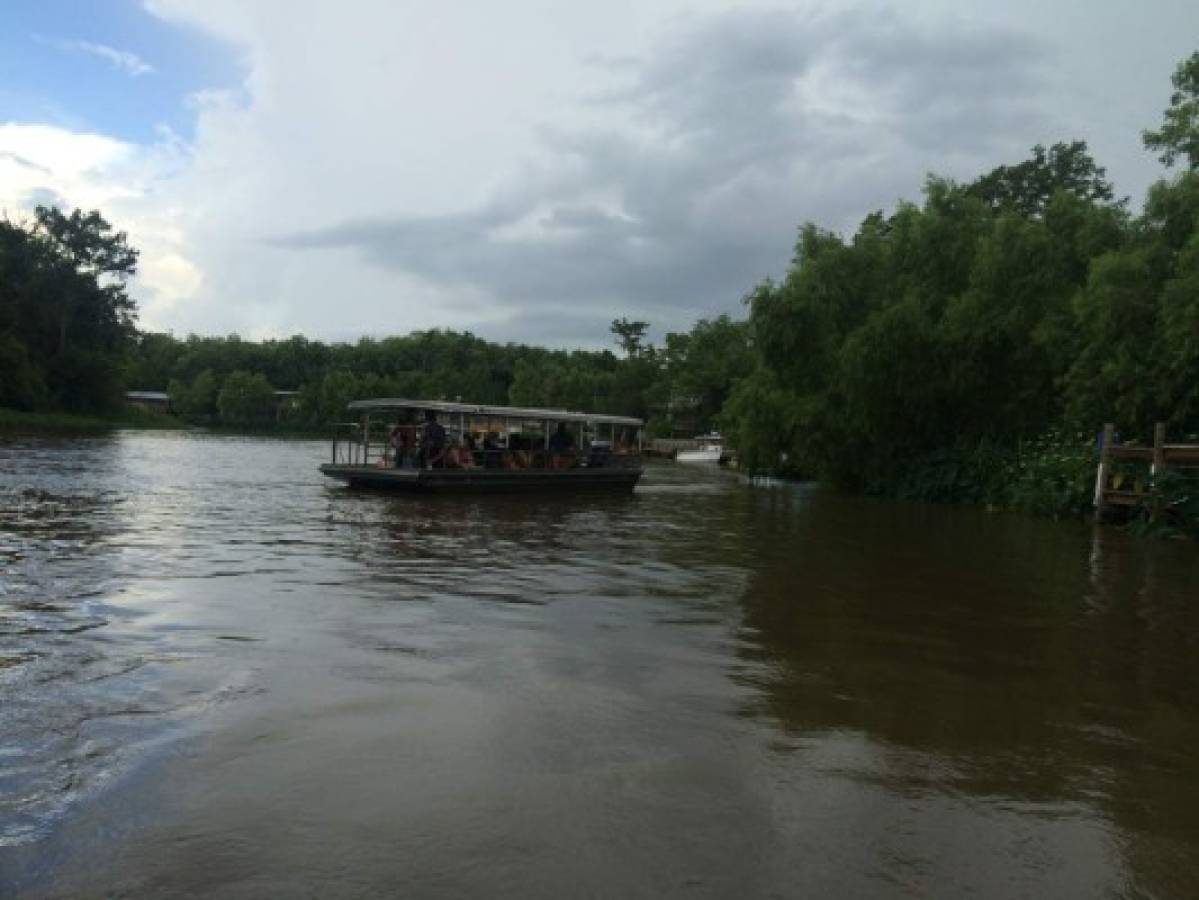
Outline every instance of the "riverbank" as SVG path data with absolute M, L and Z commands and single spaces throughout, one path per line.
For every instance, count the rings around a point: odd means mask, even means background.
M 319 438 L 328 436 L 328 430 L 283 425 L 251 426 L 214 425 L 192 422 L 177 416 L 131 408 L 123 413 L 105 416 L 88 416 L 63 412 L 29 412 L 0 408 L 0 434 L 41 434 L 86 435 L 102 434 L 117 430 L 200 430 L 220 434 L 290 438 Z
M 134 410 L 111 416 L 88 416 L 63 412 L 28 412 L 0 408 L 0 433 L 87 434 L 100 434 L 119 429 L 143 429 L 147 430 L 186 429 L 189 425 L 176 417 L 163 414 Z
M 991 510 L 1005 510 L 1054 519 L 1082 519 L 1094 514 L 1094 494 L 1098 455 L 1094 437 L 1083 433 L 1050 432 L 1042 438 L 1007 447 L 984 443 L 968 448 L 949 448 L 916 461 L 892 481 L 868 486 L 868 493 L 932 502 L 981 506 Z M 1199 485 L 1194 477 L 1175 470 L 1156 480 L 1167 513 L 1158 523 L 1149 523 L 1149 488 L 1151 477 L 1148 464 L 1124 463 L 1118 476 L 1131 489 L 1146 492 L 1145 507 L 1128 509 L 1126 523 L 1136 530 L 1199 536 Z

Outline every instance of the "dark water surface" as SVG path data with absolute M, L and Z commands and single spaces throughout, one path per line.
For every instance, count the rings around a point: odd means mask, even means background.
M 1138 540 L 1114 530 L 839 496 L 798 485 L 751 486 L 731 474 L 655 465 L 633 498 L 396 498 L 352 493 L 319 477 L 324 444 L 130 432 L 99 440 L 7 439 L 0 443 L 0 896 L 477 897 L 1199 897 L 1199 554 L 1193 544 Z

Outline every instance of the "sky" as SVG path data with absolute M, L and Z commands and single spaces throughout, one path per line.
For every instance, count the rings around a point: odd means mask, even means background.
M 558 2 L 527 0 L 442 2 L 270 0 L 5 0 L 0 6 L 0 212 L 20 221 L 39 203 L 99 210 L 142 251 L 133 290 L 144 330 L 347 340 L 437 327 L 467 330 L 491 339 L 565 347 L 605 345 L 611 319 L 624 316 L 650 322 L 652 335 L 689 328 L 697 318 L 743 313 L 742 297 L 760 280 L 785 273 L 802 223 L 850 233 L 865 214 L 919 198 L 928 173 L 964 180 L 1026 157 L 1033 144 L 1082 139 L 1135 210 L 1151 182 L 1167 174 L 1140 142 L 1140 130 L 1159 124 L 1176 64 L 1199 47 L 1199 4 L 1189 0 L 1008 0 L 1003 4 L 947 0 L 763 3 L 750 0 Z

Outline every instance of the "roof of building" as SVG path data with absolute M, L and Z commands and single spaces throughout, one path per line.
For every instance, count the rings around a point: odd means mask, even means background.
M 413 409 L 517 419 L 605 423 L 641 427 L 643 423 L 639 418 L 554 409 L 480 405 L 456 402 L 405 399 L 401 398 L 377 398 L 351 401 L 346 408 L 353 410 Z
M 169 393 L 158 391 L 128 391 L 126 394 L 127 399 L 131 400 L 152 401 L 169 402 L 170 398 Z

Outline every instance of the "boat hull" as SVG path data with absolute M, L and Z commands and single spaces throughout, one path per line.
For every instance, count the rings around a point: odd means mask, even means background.
M 561 469 L 447 469 L 381 468 L 374 466 L 346 465 L 326 463 L 319 467 L 324 475 L 344 482 L 353 488 L 401 492 L 507 493 L 532 492 L 589 492 L 630 493 L 643 473 L 641 467 L 605 467 Z

